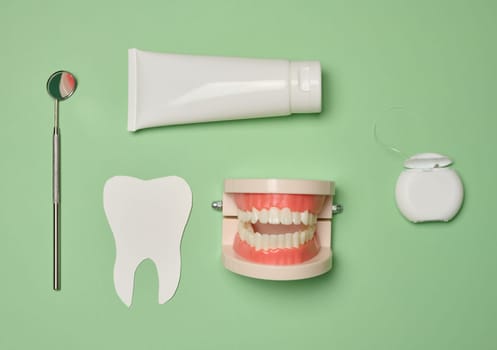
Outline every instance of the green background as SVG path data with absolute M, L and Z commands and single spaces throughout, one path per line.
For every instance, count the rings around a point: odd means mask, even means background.
M 218 0 L 66 1 L 4 0 L 0 3 L 1 149 L 2 161 L 0 189 L 0 349 L 311 349 L 497 349 L 497 233 L 495 229 L 497 164 L 496 159 L 497 1 L 400 1 L 272 0 L 236 1 Z M 151 51 L 252 57 L 320 60 L 323 68 L 323 110 L 322 114 L 154 128 L 136 133 L 127 132 L 127 49 L 133 47 Z M 334 220 L 334 268 L 329 274 L 310 280 L 294 282 L 261 281 L 238 276 L 224 269 L 220 260 L 221 214 L 210 209 L 210 201 L 221 198 L 224 177 L 273 177 L 336 180 L 337 200 L 346 210 Z M 132 309 L 123 306 L 113 287 L 114 241 L 103 211 L 102 194 L 104 182 L 113 175 L 130 175 L 146 179 L 171 175 L 182 176 L 193 190 L 193 209 L 182 242 L 182 275 L 176 296 L 163 306 L 157 303 L 156 267 L 148 260 L 137 271 Z M 397 212 L 393 191 L 404 160 L 375 141 L 372 130 L 376 122 L 381 140 L 408 153 L 437 152 L 450 156 L 465 185 L 465 203 L 459 215 L 450 223 L 411 224 Z M 51 138 L 53 121 L 53 104 L 44 87 L 49 74 L 60 69 L 71 70 L 80 84 L 73 98 L 61 104 L 62 157 L 62 292 L 52 292 Z

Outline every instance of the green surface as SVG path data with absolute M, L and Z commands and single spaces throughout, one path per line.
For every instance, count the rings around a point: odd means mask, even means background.
M 2 153 L 0 227 L 0 349 L 387 349 L 497 349 L 497 233 L 495 228 L 497 163 L 496 159 L 497 1 L 296 1 L 284 0 L 246 1 L 64 1 L 4 0 L 0 3 L 2 135 L 0 145 Z M 324 108 L 322 114 L 156 128 L 132 134 L 127 132 L 127 49 L 133 47 L 152 51 L 254 57 L 320 60 L 323 68 Z M 306 281 L 277 283 L 244 278 L 226 271 L 220 263 L 221 215 L 209 208 L 210 202 L 221 197 L 225 177 L 285 177 L 336 180 L 338 200 L 346 209 L 334 222 L 334 268 L 328 275 Z M 148 178 L 177 175 L 187 179 L 193 191 L 193 209 L 182 243 L 182 276 L 175 298 L 158 306 L 156 270 L 147 260 L 137 272 L 133 306 L 128 310 L 117 297 L 113 285 L 114 242 L 103 211 L 102 194 L 104 181 L 115 174 Z M 376 144 L 372 130 L 376 121 L 381 138 L 409 153 L 440 152 L 452 157 L 465 185 L 466 197 L 462 211 L 452 222 L 415 225 L 404 220 L 396 209 L 393 192 L 403 159 Z M 62 292 L 52 292 L 51 142 L 53 103 L 44 89 L 48 75 L 61 68 L 74 72 L 80 84 L 74 96 L 61 104 L 63 233 Z M 402 107 L 401 113 L 392 113 L 392 107 Z

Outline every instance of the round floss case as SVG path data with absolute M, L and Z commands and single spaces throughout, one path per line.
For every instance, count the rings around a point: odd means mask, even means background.
M 458 212 L 462 205 L 464 193 L 463 185 L 459 176 L 456 171 L 449 167 L 453 161 L 443 155 L 435 153 L 423 153 L 413 156 L 404 162 L 405 169 L 399 176 L 396 186 L 396 199 L 397 205 L 400 211 L 409 221 L 413 222 L 442 221 L 446 222 L 451 220 Z

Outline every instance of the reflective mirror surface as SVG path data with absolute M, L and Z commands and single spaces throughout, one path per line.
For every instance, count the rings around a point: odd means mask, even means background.
M 77 86 L 77 82 L 75 77 L 72 73 L 65 71 L 57 71 L 50 76 L 47 82 L 47 90 L 50 96 L 59 101 L 64 100 L 70 97 L 75 91 Z

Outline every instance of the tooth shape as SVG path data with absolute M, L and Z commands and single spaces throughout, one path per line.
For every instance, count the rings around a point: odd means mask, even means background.
M 300 212 L 292 212 L 292 220 L 293 224 L 297 225 L 301 223 Z
M 315 225 L 317 222 L 317 214 L 310 214 L 309 225 Z
M 309 212 L 307 211 L 301 213 L 301 220 L 304 225 L 308 225 L 309 223 Z
M 296 248 L 300 247 L 299 246 L 299 232 L 295 232 L 292 236 L 293 243 L 293 247 Z
M 292 214 L 289 208 L 285 208 L 280 211 L 280 220 L 281 224 L 288 225 L 292 224 Z
M 279 216 L 279 212 L 278 208 L 274 207 L 271 207 L 269 211 L 269 223 L 272 224 L 279 224 L 280 222 Z
M 278 246 L 278 235 L 274 234 L 270 234 L 272 235 L 269 235 L 269 249 L 276 249 Z
M 313 236 L 313 232 L 311 230 L 307 229 L 306 232 L 306 242 L 310 240 Z
M 248 234 L 248 241 L 249 245 L 254 246 L 255 246 L 255 234 Z
M 300 244 L 304 244 L 306 241 L 306 235 L 305 231 L 301 231 L 300 233 L 299 231 L 299 242 Z
M 259 217 L 257 209 L 253 208 L 252 210 L 251 219 L 251 223 L 254 224 L 258 221 L 258 217 Z
M 246 219 L 246 215 L 245 211 L 239 210 L 238 211 L 238 216 L 239 222 L 243 222 L 247 221 Z
M 261 235 L 262 241 L 261 246 L 263 250 L 268 250 L 269 248 L 269 235 L 265 234 L 263 235 Z
M 259 221 L 263 224 L 264 224 L 268 223 L 268 219 L 269 215 L 268 211 L 266 209 L 262 209 L 259 213 Z
M 262 242 L 261 234 L 258 232 L 256 232 L 255 235 L 254 243 L 256 251 L 257 250 L 261 250 Z
M 291 233 L 285 233 L 285 248 L 291 248 L 293 244 L 293 240 L 292 235 Z
M 246 229 L 244 224 L 240 222 L 239 221 L 238 228 L 238 232 L 240 236 L 241 240 L 247 240 L 247 236 L 248 234 L 247 229 Z
M 114 283 L 116 291 L 121 300 L 129 307 L 132 302 L 135 270 L 143 260 L 150 259 L 155 263 L 158 274 L 159 286 L 159 304 L 165 303 L 174 295 L 179 282 L 181 266 L 180 247 L 182 236 L 190 213 L 192 202 L 192 194 L 189 186 L 182 178 L 174 176 L 146 180 L 125 176 L 117 176 L 109 179 L 104 186 L 104 208 L 109 224 L 114 236 L 116 248 L 116 257 L 114 269 Z

